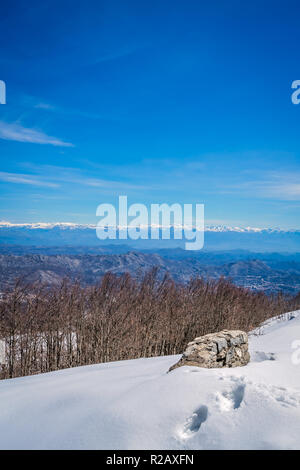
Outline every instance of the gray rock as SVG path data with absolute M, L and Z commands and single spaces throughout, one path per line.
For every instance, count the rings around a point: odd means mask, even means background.
M 178 367 L 187 365 L 208 368 L 237 367 L 246 365 L 250 359 L 248 348 L 248 334 L 239 330 L 223 330 L 222 332 L 209 334 L 197 338 L 188 344 L 187 348 L 180 360 L 169 369 L 170 371 Z

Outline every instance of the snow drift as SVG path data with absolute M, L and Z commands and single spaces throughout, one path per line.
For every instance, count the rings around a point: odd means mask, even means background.
M 300 449 L 300 353 L 295 348 L 300 342 L 300 310 L 268 321 L 250 335 L 251 362 L 246 366 L 233 369 L 203 369 L 195 367 L 181 367 L 167 374 L 168 369 L 181 356 L 174 356 L 126 361 L 82 367 L 29 377 L 0 381 L 0 449 Z

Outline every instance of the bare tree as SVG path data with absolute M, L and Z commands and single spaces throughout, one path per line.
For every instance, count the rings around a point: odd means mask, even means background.
M 300 295 L 292 297 L 281 294 L 269 296 L 262 292 L 254 292 L 235 285 L 225 279 L 213 280 L 193 279 L 187 284 L 176 283 L 166 275 L 161 281 L 155 268 L 142 277 L 139 282 L 127 274 L 118 277 L 110 273 L 106 274 L 98 285 L 90 287 L 82 287 L 79 282 L 73 283 L 66 279 L 58 286 L 50 288 L 40 285 L 27 286 L 18 281 L 12 290 L 4 294 L 0 304 L 0 338 L 6 342 L 6 363 L 2 368 L 0 378 L 9 378 L 52 371 L 59 369 L 102 362 L 181 353 L 188 342 L 195 337 L 226 328 L 235 329 L 251 330 L 270 317 L 298 308 L 300 304 Z

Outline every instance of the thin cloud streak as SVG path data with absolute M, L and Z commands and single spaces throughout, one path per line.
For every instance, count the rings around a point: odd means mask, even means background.
M 153 186 L 149 185 L 137 184 L 133 182 L 107 178 L 99 178 L 96 176 L 92 176 L 83 171 L 79 168 L 58 166 L 56 165 L 34 165 L 27 163 L 24 165 L 30 170 L 36 172 L 38 176 L 42 176 L 45 174 L 54 181 L 61 183 L 74 184 L 82 186 L 86 186 L 97 189 L 120 190 L 120 191 L 127 190 L 139 191 L 144 190 L 154 190 Z
M 57 146 L 62 147 L 75 147 L 72 143 L 65 142 L 55 137 L 49 136 L 43 132 L 33 129 L 24 127 L 19 124 L 15 123 L 7 123 L 3 121 L 0 121 L 0 139 L 19 142 L 28 143 L 33 143 L 37 144 Z
M 55 188 L 59 187 L 59 185 L 55 183 L 48 182 L 37 179 L 36 177 L 32 175 L 20 174 L 4 172 L 0 172 L 0 181 L 5 182 L 17 184 L 23 184 L 35 186 L 47 187 L 51 188 Z
M 269 172 L 259 178 L 247 181 L 237 185 L 233 185 L 227 192 L 239 192 L 242 194 L 251 194 L 253 196 L 279 200 L 300 201 L 300 175 L 296 173 L 273 172 Z

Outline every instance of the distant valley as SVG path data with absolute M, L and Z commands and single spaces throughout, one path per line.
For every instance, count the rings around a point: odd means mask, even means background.
M 60 283 L 63 278 L 78 279 L 84 286 L 98 283 L 105 273 L 112 272 L 118 275 L 127 272 L 136 277 L 154 267 L 158 267 L 160 278 L 167 273 L 176 281 L 186 282 L 191 278 L 199 277 L 216 279 L 222 276 L 229 278 L 236 284 L 255 290 L 263 290 L 269 293 L 281 291 L 294 294 L 300 291 L 300 230 L 288 231 L 276 229 L 267 229 L 214 226 L 206 227 L 204 249 L 197 251 L 185 251 L 183 240 L 109 240 L 101 241 L 97 239 L 94 225 L 80 225 L 68 223 L 14 224 L 7 222 L 0 222 L 0 290 L 11 287 L 17 277 L 28 283 L 41 282 L 50 285 Z
M 52 254 L 43 254 L 44 248 L 34 248 L 41 253 L 22 253 L 22 248 L 15 247 L 17 254 L 11 254 L 12 247 L 8 250 L 9 254 L 3 252 L 8 248 L 2 245 L 0 251 L 0 290 L 11 287 L 17 277 L 27 283 L 40 282 L 50 285 L 60 283 L 66 276 L 72 280 L 78 280 L 84 285 L 97 284 L 105 273 L 111 272 L 117 275 L 127 272 L 136 277 L 155 267 L 159 268 L 158 276 L 163 277 L 167 272 L 175 281 L 186 282 L 191 278 L 199 277 L 216 279 L 222 276 L 229 278 L 238 285 L 244 286 L 253 290 L 263 290 L 269 293 L 282 291 L 288 293 L 294 294 L 300 291 L 300 255 L 288 255 L 270 254 L 266 255 L 235 251 L 227 252 L 203 253 L 193 257 L 185 257 L 186 252 L 182 250 L 164 250 L 161 254 L 132 251 L 116 254 L 54 254 L 56 248 L 52 247 Z M 68 251 L 73 250 L 69 246 Z

